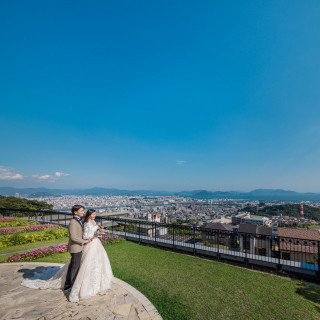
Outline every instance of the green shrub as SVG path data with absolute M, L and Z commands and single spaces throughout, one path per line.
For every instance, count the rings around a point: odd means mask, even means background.
M 38 225 L 41 223 L 36 221 L 31 221 L 19 219 L 15 219 L 13 220 L 6 220 L 0 221 L 0 228 L 17 227 L 21 226 Z
M 29 243 L 34 243 L 32 242 L 51 240 L 56 239 L 63 238 L 68 236 L 68 231 L 67 227 L 62 229 L 51 229 L 47 231 L 39 231 L 30 233 L 18 233 L 0 236 L 0 247 L 4 247 Z

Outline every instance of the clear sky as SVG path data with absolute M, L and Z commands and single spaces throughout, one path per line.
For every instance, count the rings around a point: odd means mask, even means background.
M 0 186 L 65 188 L 104 187 L 177 191 L 198 189 L 247 191 L 257 188 L 280 188 L 306 192 L 320 192 L 320 1 L 276 0 L 262 1 L 99 1 L 43 0 L 14 1 L 6 0 L 0 2 L 0 82 L 1 124 Z

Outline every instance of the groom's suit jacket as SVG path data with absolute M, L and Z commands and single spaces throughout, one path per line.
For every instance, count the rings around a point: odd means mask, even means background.
M 82 227 L 79 222 L 76 219 L 72 218 L 68 226 L 69 234 L 68 252 L 73 253 L 77 253 L 82 251 L 83 250 L 83 246 L 86 242 L 87 241 L 83 239 L 83 231 Z

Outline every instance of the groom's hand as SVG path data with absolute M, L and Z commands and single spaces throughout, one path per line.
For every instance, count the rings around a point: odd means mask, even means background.
M 92 237 L 91 239 L 87 239 L 86 242 L 86 244 L 90 243 L 93 239 Z

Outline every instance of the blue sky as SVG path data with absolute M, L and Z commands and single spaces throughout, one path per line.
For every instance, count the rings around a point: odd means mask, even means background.
M 0 52 L 0 117 L 1 131 L 0 186 L 65 188 L 106 187 L 179 191 L 196 189 L 248 191 L 257 188 L 280 188 L 301 191 L 320 192 L 320 103 L 320 36 L 320 1 L 182 1 L 31 1 L 2 1 L 0 5 L 0 33 L 2 48 Z

